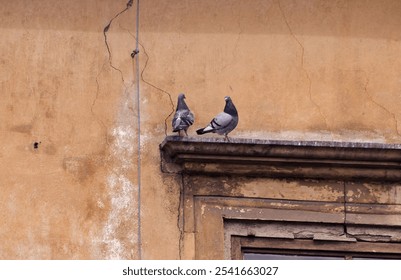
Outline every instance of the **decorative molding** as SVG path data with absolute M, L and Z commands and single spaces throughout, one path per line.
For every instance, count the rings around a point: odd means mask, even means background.
M 288 141 L 230 138 L 230 143 L 221 138 L 206 138 L 167 136 L 160 146 L 162 157 L 162 172 L 177 172 L 189 174 L 228 175 L 280 178 L 324 179 L 345 180 L 395 182 L 401 181 L 401 145 L 395 144 L 339 142 L 315 141 Z

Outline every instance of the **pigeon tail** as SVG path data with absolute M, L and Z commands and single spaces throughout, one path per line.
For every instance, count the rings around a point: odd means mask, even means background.
M 195 132 L 199 135 L 206 134 L 206 133 L 215 132 L 212 130 L 206 130 L 207 127 L 199 129 Z
M 172 124 L 173 128 L 173 132 L 177 132 L 183 129 L 187 128 L 186 124 L 185 124 L 180 115 L 179 113 L 178 116 L 179 117 L 174 118 L 174 120 Z

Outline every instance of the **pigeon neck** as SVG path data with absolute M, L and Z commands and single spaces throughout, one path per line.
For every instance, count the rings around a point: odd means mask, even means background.
M 233 116 L 237 116 L 238 114 L 236 108 L 230 99 L 228 102 L 227 100 L 224 110 L 224 112 Z
M 179 99 L 178 102 L 177 106 L 177 110 L 182 109 L 186 109 L 190 110 L 189 109 L 184 100 L 185 99 Z

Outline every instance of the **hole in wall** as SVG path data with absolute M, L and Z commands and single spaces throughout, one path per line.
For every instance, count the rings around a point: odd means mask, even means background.
M 34 142 L 33 144 L 33 148 L 36 149 L 38 149 L 40 144 L 42 143 L 40 142 Z

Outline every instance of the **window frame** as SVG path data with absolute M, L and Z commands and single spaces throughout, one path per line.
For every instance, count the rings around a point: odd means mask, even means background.
M 401 259 L 401 244 L 388 242 L 371 242 L 357 241 L 353 242 L 335 241 L 327 241 L 307 239 L 291 239 L 275 238 L 257 237 L 232 235 L 231 238 L 231 259 L 238 260 L 244 260 L 244 254 L 250 253 L 261 254 L 265 253 L 281 255 L 296 255 L 311 256 L 334 257 L 344 257 L 344 259 L 360 258 L 379 259 Z
M 401 144 L 359 143 L 307 141 L 280 141 L 253 139 L 232 139 L 228 142 L 223 139 L 167 136 L 160 146 L 162 171 L 175 176 L 176 181 L 180 182 L 179 213 L 177 223 L 180 234 L 179 243 L 180 259 L 230 259 L 231 250 L 230 235 L 246 236 L 251 235 L 269 238 L 284 237 L 279 231 L 265 236 L 252 233 L 252 224 L 282 222 L 287 224 L 298 223 L 309 223 L 315 226 L 315 232 L 309 231 L 309 238 L 315 241 L 324 240 L 339 242 L 357 240 L 374 244 L 380 242 L 388 244 L 401 243 L 401 200 L 397 194 L 401 189 Z M 225 225 L 228 220 L 242 222 L 251 229 L 239 228 L 238 233 L 233 229 L 228 233 Z M 331 232 L 322 234 L 316 228 L 323 224 L 336 226 Z M 285 238 L 294 239 L 303 238 L 296 232 L 292 233 L 287 230 Z M 397 253 L 401 253 L 401 248 L 397 247 Z

